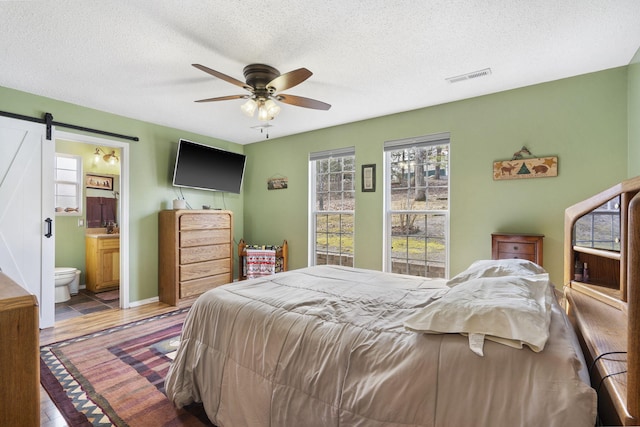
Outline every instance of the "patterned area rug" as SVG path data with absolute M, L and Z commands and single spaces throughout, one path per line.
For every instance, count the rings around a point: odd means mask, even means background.
M 146 427 L 169 426 L 212 426 L 200 404 L 178 411 L 164 395 L 164 379 L 178 346 L 180 334 L 188 309 L 181 309 L 173 312 L 72 339 L 41 347 L 41 383 L 67 421 L 70 426 L 134 426 Z

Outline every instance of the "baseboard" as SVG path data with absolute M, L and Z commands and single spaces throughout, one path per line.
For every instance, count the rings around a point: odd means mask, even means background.
M 148 304 L 155 303 L 159 302 L 159 297 L 156 296 L 148 299 L 130 302 L 129 304 L 129 308 L 137 307 Z

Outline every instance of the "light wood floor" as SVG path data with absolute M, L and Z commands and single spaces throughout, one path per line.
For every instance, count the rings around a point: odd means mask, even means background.
M 40 330 L 40 345 L 45 345 L 94 332 L 112 327 L 176 310 L 179 308 L 158 302 L 124 310 L 118 309 L 108 310 L 56 322 L 55 327 Z M 40 390 L 41 426 L 52 427 L 66 427 L 67 424 L 61 414 L 51 400 L 41 385 Z

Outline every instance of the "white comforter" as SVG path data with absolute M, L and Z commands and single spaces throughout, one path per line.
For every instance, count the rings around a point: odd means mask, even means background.
M 468 339 L 458 334 L 426 334 L 409 331 L 402 325 L 405 319 L 448 292 L 442 281 L 333 266 L 317 266 L 227 285 L 205 292 L 194 304 L 185 322 L 179 350 L 165 381 L 167 395 L 178 408 L 193 402 L 203 402 L 208 416 L 219 427 L 248 426 L 510 426 L 593 426 L 595 422 L 595 393 L 585 382 L 584 361 L 574 333 L 563 312 L 554 299 L 549 338 L 543 351 L 536 353 L 527 348 L 517 349 L 494 342 L 485 342 L 483 358 L 469 351 Z

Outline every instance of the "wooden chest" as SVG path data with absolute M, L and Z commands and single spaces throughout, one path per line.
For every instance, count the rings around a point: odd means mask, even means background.
M 159 221 L 159 301 L 172 305 L 179 305 L 180 300 L 196 297 L 210 289 L 233 281 L 233 248 L 232 211 L 194 210 L 165 210 L 160 212 Z

